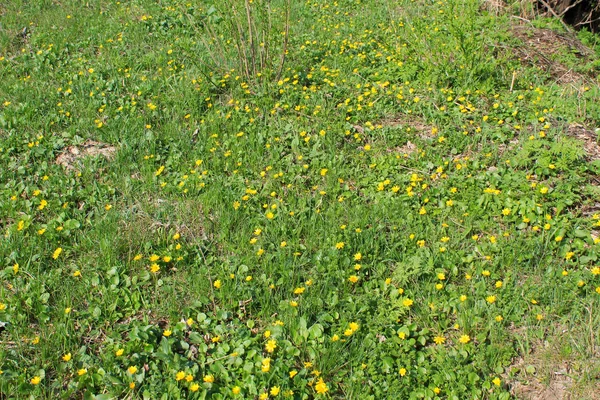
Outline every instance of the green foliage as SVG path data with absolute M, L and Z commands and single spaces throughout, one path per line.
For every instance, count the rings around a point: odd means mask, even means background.
M 597 361 L 585 350 L 599 346 L 590 315 L 600 301 L 599 216 L 595 211 L 597 166 L 580 142 L 565 134 L 571 121 L 597 126 L 599 88 L 587 82 L 560 87 L 537 69 L 506 55 L 511 18 L 490 16 L 475 3 L 354 0 L 289 2 L 280 0 L 78 2 L 14 1 L 0 6 L 0 354 L 0 393 L 9 398 L 171 398 L 508 399 L 519 374 L 513 372 L 515 359 L 526 356 L 536 340 L 554 341 L 553 333 L 588 324 L 577 348 L 563 350 L 563 356 L 588 366 L 576 386 L 592 385 Z

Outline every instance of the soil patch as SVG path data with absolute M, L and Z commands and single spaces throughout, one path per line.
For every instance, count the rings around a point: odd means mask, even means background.
M 63 166 L 66 170 L 74 170 L 76 166 L 82 158 L 94 157 L 99 155 L 107 159 L 112 159 L 117 148 L 104 143 L 93 141 L 88 139 L 86 142 L 78 146 L 68 146 L 56 159 L 56 163 Z

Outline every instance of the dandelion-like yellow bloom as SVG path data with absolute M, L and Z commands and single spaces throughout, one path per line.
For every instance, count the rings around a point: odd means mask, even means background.
M 319 394 L 324 394 L 328 392 L 329 390 L 328 386 L 327 386 L 322 378 L 320 378 L 317 382 L 315 386 L 315 391 Z

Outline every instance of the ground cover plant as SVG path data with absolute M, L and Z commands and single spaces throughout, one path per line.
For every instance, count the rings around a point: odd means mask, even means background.
M 554 20 L 513 18 L 513 7 L 499 11 L 479 2 L 403 0 L 210 1 L 170 0 L 92 1 L 14 0 L 0 6 L 0 398 L 294 399 L 475 399 L 546 398 L 544 394 L 596 399 L 600 367 L 600 231 L 598 129 L 600 121 L 598 38 L 585 31 L 575 36 Z

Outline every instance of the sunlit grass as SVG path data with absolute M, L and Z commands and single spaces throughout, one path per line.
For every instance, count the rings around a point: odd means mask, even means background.
M 10 398 L 348 398 L 506 399 L 519 396 L 517 383 L 545 379 L 544 373 L 565 362 L 576 372 L 569 377 L 575 395 L 585 396 L 599 372 L 596 308 L 600 299 L 599 242 L 600 212 L 596 207 L 598 163 L 594 150 L 600 105 L 596 66 L 591 58 L 581 62 L 568 85 L 515 54 L 520 41 L 510 36 L 515 19 L 488 14 L 477 2 L 353 1 L 273 2 L 269 22 L 256 20 L 263 43 L 241 43 L 247 27 L 244 1 L 235 18 L 219 3 L 127 1 L 123 2 L 13 2 L 0 6 L 0 256 L 0 392 Z M 561 350 L 560 362 L 529 365 L 544 341 Z M 252 49 L 270 62 L 244 64 Z M 251 19 L 263 1 L 248 2 Z M 572 54 L 560 62 L 574 63 Z

